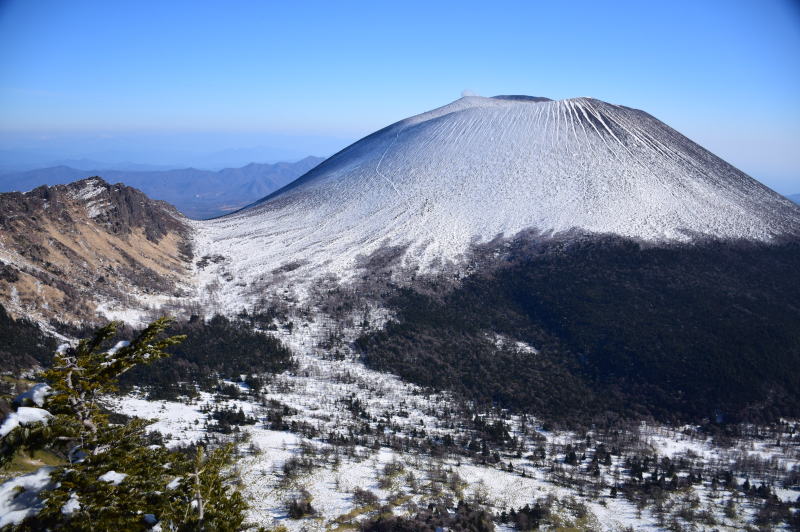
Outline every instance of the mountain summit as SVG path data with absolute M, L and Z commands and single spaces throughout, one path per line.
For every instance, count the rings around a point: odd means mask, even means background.
M 386 127 L 349 146 L 287 186 L 243 210 L 216 220 L 201 223 L 209 254 L 229 257 L 233 275 L 242 280 L 265 276 L 292 263 L 302 263 L 300 273 L 329 273 L 348 278 L 360 256 L 368 256 L 386 245 L 403 247 L 399 266 L 427 268 L 448 261 L 457 261 L 474 244 L 531 230 L 548 236 L 574 231 L 592 234 L 611 234 L 654 242 L 689 241 L 700 238 L 768 241 L 800 233 L 800 208 L 645 112 L 589 98 L 559 100 L 517 96 L 487 98 L 470 96 Z

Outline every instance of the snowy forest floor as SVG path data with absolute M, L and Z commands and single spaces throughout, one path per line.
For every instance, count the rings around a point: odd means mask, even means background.
M 525 506 L 537 503 L 550 510 L 542 528 L 573 527 L 598 530 L 655 529 L 763 529 L 788 528 L 792 510 L 787 508 L 800 497 L 797 481 L 800 470 L 800 451 L 794 422 L 771 428 L 753 428 L 752 435 L 722 444 L 689 426 L 676 428 L 646 424 L 632 425 L 623 431 L 585 430 L 580 433 L 546 430 L 533 418 L 500 411 L 480 411 L 448 394 L 432 393 L 387 374 L 365 368 L 347 348 L 347 333 L 334 357 L 331 347 L 321 347 L 334 331 L 342 333 L 331 320 L 312 315 L 274 333 L 295 353 L 296 369 L 276 376 L 257 393 L 238 381 L 239 398 L 204 392 L 191 401 L 150 401 L 134 394 L 118 399 L 114 408 L 124 413 L 156 420 L 152 426 L 175 446 L 205 440 L 238 440 L 241 455 L 237 463 L 242 489 L 250 504 L 249 520 L 264 526 L 285 526 L 291 530 L 355 529 L 359 521 L 390 512 L 412 516 L 431 503 L 452 507 L 461 499 L 494 513 L 499 529 L 513 529 L 513 515 Z M 241 412 L 248 421 L 220 431 L 217 412 Z M 289 518 L 288 504 L 299 499 L 309 501 L 314 512 L 297 519 Z M 370 491 L 375 497 L 353 496 L 357 489 Z

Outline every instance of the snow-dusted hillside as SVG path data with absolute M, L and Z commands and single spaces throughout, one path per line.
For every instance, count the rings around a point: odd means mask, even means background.
M 589 233 L 610 233 L 653 241 L 687 240 L 697 236 L 767 240 L 786 234 L 800 234 L 800 208 L 642 111 L 585 98 L 556 101 L 521 97 L 465 97 L 438 109 L 398 122 L 353 144 L 290 185 L 242 211 L 216 220 L 198 223 L 200 255 L 223 256 L 225 276 L 243 282 L 273 282 L 273 277 L 290 269 L 294 280 L 332 273 L 344 279 L 351 275 L 360 255 L 368 255 L 385 245 L 404 246 L 403 265 L 426 269 L 446 261 L 456 261 L 474 243 L 532 228 L 546 234 L 578 229 Z
M 397 377 L 365 368 L 350 352 L 336 361 L 320 345 L 336 325 L 315 310 L 311 322 L 293 315 L 298 327 L 274 333 L 296 353 L 297 369 L 274 377 L 261 392 L 254 394 L 241 382 L 242 397 L 230 400 L 204 392 L 193 402 L 148 401 L 131 395 L 115 400 L 114 408 L 129 415 L 155 420 L 150 429 L 164 434 L 170 447 L 197 441 L 215 433 L 209 409 L 217 407 L 241 409 L 259 423 L 240 427 L 243 436 L 236 468 L 243 480 L 242 491 L 249 504 L 249 520 L 267 527 L 285 526 L 290 530 L 350 530 L 389 505 L 397 515 L 412 514 L 436 499 L 485 500 L 484 505 L 497 515 L 554 496 L 551 521 L 571 529 L 612 531 L 643 530 L 688 529 L 698 523 L 720 530 L 742 530 L 759 515 L 759 501 L 711 483 L 717 470 L 737 469 L 737 482 L 770 482 L 778 499 L 791 503 L 800 493 L 800 487 L 787 487 L 797 470 L 800 450 L 788 424 L 782 428 L 787 432 L 777 437 L 763 426 L 757 438 L 745 438 L 723 447 L 691 425 L 674 428 L 644 423 L 627 425 L 627 431 L 548 431 L 533 418 L 502 411 L 481 412 L 480 416 L 490 423 L 502 422 L 526 451 L 518 453 L 516 445 L 499 445 L 499 462 L 465 455 L 448 448 L 431 451 L 425 442 L 444 442 L 449 435 L 462 449 L 477 436 L 466 405 L 447 393 L 430 393 Z M 609 496 L 611 486 L 622 485 L 630 473 L 630 456 L 654 455 L 680 465 L 676 476 L 686 481 L 689 469 L 707 480 L 662 495 L 660 504 L 637 505 L 635 497 Z M 300 489 L 307 490 L 319 515 L 296 520 L 287 517 L 286 502 Z M 356 488 L 371 490 L 381 502 L 366 508 L 352 495 Z M 592 473 L 600 445 L 618 450 L 599 466 L 603 472 Z M 292 430 L 280 430 L 270 419 L 270 408 L 286 411 L 283 420 Z M 579 448 L 580 464 L 563 463 L 570 447 Z M 312 464 L 295 474 L 287 467 L 294 459 Z M 498 522 L 496 530 L 509 531 L 514 527 Z M 530 346 L 520 345 L 519 353 L 530 354 Z M 726 504 L 733 504 L 735 511 L 725 511 Z

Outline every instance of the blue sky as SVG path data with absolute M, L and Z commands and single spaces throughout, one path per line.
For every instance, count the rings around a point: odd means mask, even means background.
M 80 158 L 160 164 L 192 163 L 205 154 L 260 146 L 265 157 L 297 157 L 307 154 L 326 155 L 386 124 L 449 102 L 466 89 L 482 95 L 527 94 L 557 98 L 589 96 L 644 109 L 780 192 L 800 192 L 800 6 L 792 1 L 596 2 L 416 2 L 96 1 L 0 0 L 0 155 L 8 158 Z

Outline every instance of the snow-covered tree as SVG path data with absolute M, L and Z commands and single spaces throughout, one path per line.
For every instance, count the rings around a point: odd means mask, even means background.
M 161 445 L 151 445 L 146 436 L 146 420 L 134 419 L 124 424 L 112 424 L 103 406 L 104 397 L 115 391 L 119 376 L 138 364 L 145 364 L 169 355 L 163 350 L 183 340 L 181 336 L 164 337 L 164 332 L 171 320 L 163 318 L 152 323 L 131 342 L 119 341 L 111 349 L 107 347 L 117 330 L 114 323 L 99 329 L 92 339 L 82 340 L 74 349 L 64 346 L 56 353 L 52 366 L 42 374 L 45 382 L 36 385 L 15 400 L 15 410 L 0 424 L 0 463 L 8 463 L 16 454 L 44 450 L 60 458 L 63 465 L 41 470 L 34 474 L 7 481 L 0 489 L 0 508 L 5 508 L 6 517 L 0 517 L 0 526 L 11 525 L 20 530 L 64 529 L 79 530 L 239 530 L 243 525 L 245 502 L 233 488 L 228 472 L 234 448 L 227 447 L 208 452 L 201 447 L 190 450 L 171 450 Z

